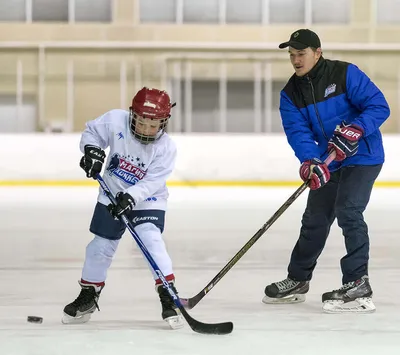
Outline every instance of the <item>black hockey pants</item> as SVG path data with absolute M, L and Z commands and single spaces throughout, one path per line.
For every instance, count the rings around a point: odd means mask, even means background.
M 292 252 L 290 263 L 288 269 L 288 277 L 294 280 L 301 281 L 311 280 L 313 271 L 326 242 L 332 224 L 336 217 L 344 236 L 347 253 L 341 260 L 342 278 L 343 284 L 359 279 L 364 275 L 368 275 L 369 245 L 368 229 L 363 217 L 363 213 L 369 201 L 373 185 L 381 170 L 382 165 L 374 165 L 372 166 L 358 166 L 344 167 L 332 173 L 330 181 L 323 187 L 317 190 L 310 190 L 306 208 L 302 220 L 302 225 L 299 238 Z

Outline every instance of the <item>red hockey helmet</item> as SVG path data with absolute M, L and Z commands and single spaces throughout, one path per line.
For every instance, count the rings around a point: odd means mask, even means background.
M 130 108 L 130 126 L 132 134 L 142 143 L 147 144 L 159 139 L 165 131 L 170 116 L 171 109 L 174 105 L 173 103 L 172 105 L 168 92 L 152 88 L 143 87 L 141 90 L 139 90 L 132 100 L 132 104 Z

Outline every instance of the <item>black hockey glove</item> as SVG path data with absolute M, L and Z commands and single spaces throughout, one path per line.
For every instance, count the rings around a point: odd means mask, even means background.
M 80 166 L 86 173 L 87 178 L 95 178 L 97 174 L 101 173 L 103 163 L 106 156 L 105 152 L 101 148 L 91 145 L 86 145 L 84 148 L 84 155 L 80 161 Z
M 122 192 L 118 192 L 116 196 L 116 200 L 117 204 L 116 205 L 112 204 L 108 204 L 107 208 L 111 214 L 114 218 L 118 218 L 123 214 L 131 211 L 136 204 L 132 196 L 127 193 Z

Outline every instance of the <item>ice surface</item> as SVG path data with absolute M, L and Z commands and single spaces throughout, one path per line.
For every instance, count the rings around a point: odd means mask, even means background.
M 234 332 L 227 336 L 207 336 L 194 333 L 188 326 L 178 331 L 169 330 L 160 317 L 160 307 L 150 272 L 128 233 L 123 236 L 99 303 L 101 311 L 94 315 L 89 324 L 63 326 L 60 321 L 63 307 L 77 296 L 79 289 L 78 283 L 86 245 L 92 238 L 88 228 L 98 189 L 93 188 L 0 188 L 0 355 L 44 355 L 163 354 L 184 355 L 245 354 L 314 355 L 361 354 L 400 355 L 400 313 L 397 301 L 400 289 L 399 259 L 400 245 L 400 190 L 375 189 L 365 216 L 369 226 L 371 241 L 370 275 L 377 312 L 370 315 L 328 315 L 321 312 L 321 293 L 340 286 L 341 278 L 339 260 L 344 254 L 343 236 L 335 224 L 316 269 L 307 301 L 303 304 L 275 306 L 261 303 L 265 284 L 284 278 L 291 250 L 297 238 L 301 215 L 305 205 L 306 194 L 302 195 L 221 281 L 189 314 L 204 322 L 234 321 Z M 165 239 L 174 263 L 178 289 L 182 297 L 189 297 L 200 291 L 226 263 L 251 237 L 293 192 L 295 188 L 172 188 L 166 226 Z M 45 317 L 42 325 L 25 322 L 28 314 Z

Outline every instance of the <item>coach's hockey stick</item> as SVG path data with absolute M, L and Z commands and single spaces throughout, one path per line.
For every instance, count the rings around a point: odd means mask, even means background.
M 224 267 L 207 285 L 205 288 L 196 295 L 190 298 L 180 298 L 181 303 L 187 308 L 191 309 L 197 305 L 204 297 L 227 273 L 255 243 L 273 224 L 302 193 L 307 189 L 309 181 L 302 184 L 289 198 L 274 214 L 237 253 Z M 331 151 L 325 162 L 328 165 L 335 159 L 336 155 L 335 151 Z
M 222 335 L 231 333 L 233 329 L 233 323 L 231 322 L 212 324 L 203 323 L 196 320 L 189 315 L 181 303 L 179 298 L 167 281 L 160 269 L 134 229 L 132 224 L 125 214 L 122 214 L 120 218 L 124 223 L 146 258 L 154 271 L 160 279 L 172 298 L 174 302 L 193 331 L 204 334 L 213 334 Z M 105 182 L 99 174 L 96 178 L 104 192 L 110 200 L 112 204 L 116 205 L 116 201 L 115 198 Z

